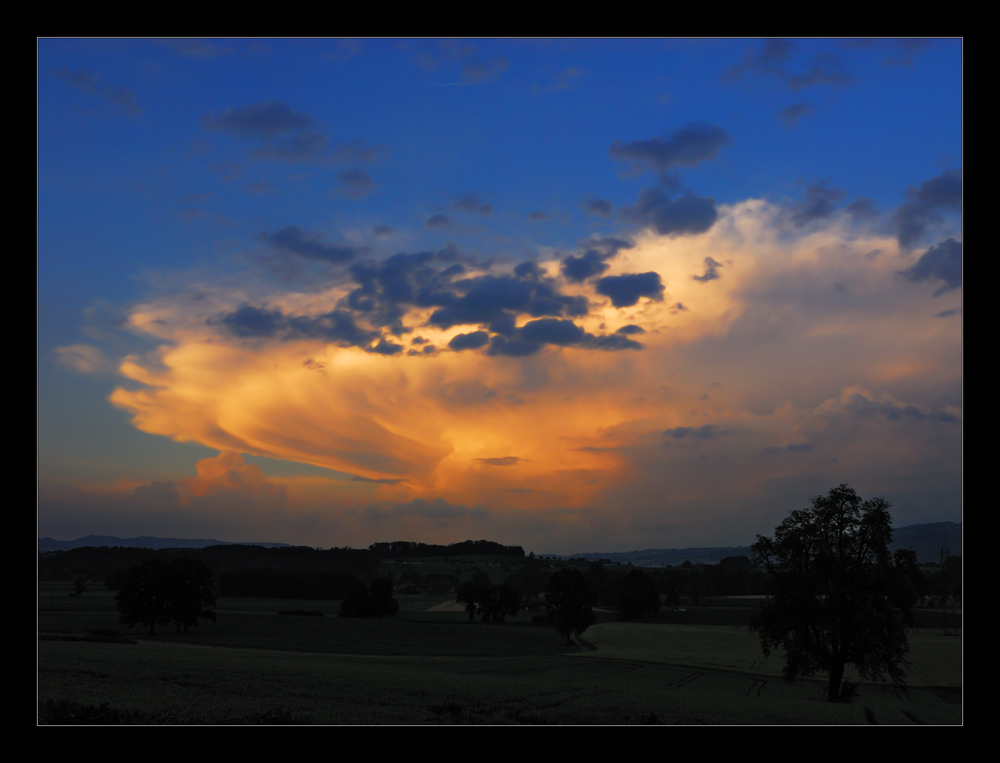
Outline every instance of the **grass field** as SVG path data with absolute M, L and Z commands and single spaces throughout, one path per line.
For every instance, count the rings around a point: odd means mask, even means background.
M 425 611 L 448 597 L 401 597 L 401 614 L 382 620 L 352 620 L 333 616 L 340 606 L 335 602 L 247 599 L 218 601 L 218 623 L 204 622 L 185 635 L 166 630 L 151 637 L 138 628 L 120 630 L 138 641 L 132 644 L 47 640 L 38 641 L 39 705 L 60 701 L 114 708 L 121 720 L 134 722 L 220 723 L 279 717 L 287 721 L 318 724 L 443 723 L 623 724 L 653 721 L 676 724 L 961 724 L 961 639 L 925 630 L 912 635 L 909 689 L 906 694 L 862 684 L 854 704 L 825 703 L 823 676 L 789 685 L 780 679 L 780 655 L 764 660 L 754 638 L 743 625 L 717 622 L 730 607 L 700 608 L 707 623 L 667 622 L 619 623 L 607 613 L 583 635 L 594 651 L 565 646 L 551 627 L 531 624 L 526 612 L 502 624 L 469 623 L 465 613 Z M 41 584 L 39 591 L 39 632 L 58 639 L 100 628 L 120 628 L 111 592 L 96 590 L 69 598 L 69 584 Z M 323 610 L 323 618 L 279 616 L 278 609 Z

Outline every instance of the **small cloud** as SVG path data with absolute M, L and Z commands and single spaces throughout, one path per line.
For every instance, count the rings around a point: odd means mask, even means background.
M 634 174 L 639 174 L 647 170 L 662 173 L 673 167 L 680 166 L 690 167 L 715 158 L 723 147 L 730 144 L 732 140 L 726 131 L 720 127 L 704 122 L 687 124 L 671 133 L 667 138 L 655 138 L 624 143 L 617 141 L 609 148 L 612 159 L 629 163 Z
M 450 218 L 443 214 L 436 214 L 427 219 L 425 224 L 427 228 L 444 228 L 453 226 L 453 222 Z
M 935 292 L 935 297 L 947 291 L 959 288 L 962 284 L 962 243 L 949 238 L 929 248 L 912 267 L 901 273 L 910 280 L 916 282 L 935 280 L 943 281 L 944 285 Z
M 664 430 L 663 434 L 676 440 L 688 438 L 697 439 L 709 439 L 723 433 L 714 425 L 709 424 L 698 427 L 678 427 Z
M 595 216 L 610 217 L 614 210 L 611 202 L 603 199 L 588 199 L 583 202 L 582 206 L 588 216 Z
M 55 359 L 57 364 L 67 368 L 71 368 L 79 373 L 91 375 L 110 373 L 116 370 L 111 362 L 105 358 L 101 349 L 92 345 L 80 344 L 55 348 Z
M 473 459 L 486 465 L 504 467 L 517 465 L 519 463 L 526 460 L 518 457 L 510 456 L 505 457 L 487 458 L 481 458 Z
M 351 198 L 363 198 L 372 192 L 375 188 L 375 184 L 367 172 L 363 170 L 355 168 L 356 169 L 347 170 L 337 174 L 337 179 L 339 184 L 335 192 L 336 195 Z
M 539 211 L 535 211 L 528 214 L 528 221 L 544 221 L 549 220 L 551 216 L 547 213 Z
M 173 49 L 176 54 L 183 57 L 190 57 L 207 59 L 231 53 L 233 49 L 225 47 L 204 39 L 166 39 L 160 41 L 165 45 Z
M 102 99 L 132 116 L 138 116 L 142 109 L 138 106 L 135 94 L 129 89 L 111 84 L 87 70 L 72 71 L 66 68 L 61 68 L 52 73 L 56 76 L 85 94 Z
M 245 138 L 255 138 L 270 140 L 284 134 L 305 129 L 313 123 L 313 119 L 306 114 L 296 111 L 280 101 L 270 101 L 240 108 L 230 109 L 217 114 L 207 115 L 202 118 L 202 127 L 207 130 L 228 132 Z
M 945 318 L 953 316 L 960 312 L 958 308 L 947 310 L 938 313 L 933 317 L 940 318 Z
M 806 103 L 797 103 L 784 108 L 777 112 L 777 117 L 785 122 L 789 126 L 795 125 L 801 117 L 805 116 L 813 112 L 813 107 Z
M 258 181 L 249 186 L 248 190 L 252 193 L 256 194 L 273 193 L 276 189 L 268 183 L 264 181 Z
M 382 238 L 383 237 L 389 237 L 394 233 L 394 229 L 386 225 L 376 225 L 372 230 L 372 234 L 376 237 Z
M 367 146 L 364 141 L 357 141 L 352 143 L 339 145 L 331 154 L 331 158 L 337 161 L 344 162 L 354 162 L 371 163 L 386 158 L 389 154 L 388 149 L 384 146 Z
M 715 261 L 712 257 L 707 257 L 703 260 L 707 270 L 702 276 L 692 275 L 692 279 L 701 282 L 706 282 L 717 279 L 720 277 L 717 272 L 717 268 L 722 267 L 722 263 Z
M 491 214 L 493 210 L 492 205 L 479 199 L 475 193 L 469 192 L 460 199 L 454 202 L 452 206 L 457 211 L 462 211 L 487 216 Z

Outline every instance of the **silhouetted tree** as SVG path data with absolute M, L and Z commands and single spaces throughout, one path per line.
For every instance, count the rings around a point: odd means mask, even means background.
M 73 588 L 74 592 L 77 596 L 80 596 L 87 591 L 86 583 L 86 579 L 84 575 L 77 575 L 74 580 L 74 584 Z
M 828 699 L 835 702 L 842 698 L 841 682 L 846 664 L 852 664 L 864 680 L 885 680 L 886 674 L 896 685 L 904 682 L 907 650 L 907 628 L 914 624 L 910 609 L 915 600 L 913 576 L 915 553 L 904 549 L 890 555 L 891 529 L 890 504 L 880 497 L 864 501 L 844 483 L 825 496 L 814 498 L 810 509 L 795 511 L 776 528 L 774 539 L 758 535 L 753 548 L 754 563 L 763 565 L 774 583 L 774 594 L 750 628 L 759 634 L 765 657 L 776 645 L 783 647 L 787 661 L 783 671 L 787 680 L 822 672 L 829 674 Z
M 638 569 L 633 569 L 616 582 L 612 596 L 612 604 L 621 614 L 624 619 L 632 620 L 659 612 L 660 606 L 660 601 L 654 580 L 651 576 Z
M 592 609 L 597 597 L 589 586 L 582 572 L 577 569 L 564 568 L 551 575 L 546 592 L 546 608 L 551 616 L 556 630 L 566 639 L 567 643 L 572 643 L 571 634 L 581 634 L 597 620 Z
M 374 579 L 369 586 L 359 581 L 355 587 L 342 601 L 339 616 L 362 618 L 379 617 L 396 614 L 399 609 L 399 603 L 393 597 L 393 588 L 391 579 L 383 577 Z
M 202 562 L 185 557 L 178 557 L 169 562 L 168 579 L 168 610 L 170 619 L 176 623 L 178 633 L 183 628 L 186 633 L 189 626 L 196 625 L 199 618 L 204 618 L 216 622 L 216 613 L 209 608 L 216 605 L 216 593 L 211 569 Z

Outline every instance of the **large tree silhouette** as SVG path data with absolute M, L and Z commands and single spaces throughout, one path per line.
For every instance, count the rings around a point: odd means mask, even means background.
M 156 625 L 165 625 L 175 621 L 178 633 L 183 628 L 185 632 L 201 618 L 215 620 L 215 612 L 207 608 L 215 605 L 216 598 L 211 569 L 203 563 L 186 557 L 179 557 L 169 562 L 155 557 L 131 569 L 127 580 L 115 597 L 122 624 L 129 626 L 140 624 L 150 629 L 150 634 L 154 634 Z
M 914 551 L 900 550 L 890 555 L 891 529 L 890 504 L 880 497 L 864 501 L 846 483 L 813 500 L 811 508 L 792 512 L 775 530 L 774 539 L 758 535 L 753 548 L 754 563 L 763 565 L 773 582 L 773 596 L 750 627 L 758 633 L 765 656 L 780 645 L 785 653 L 784 675 L 788 680 L 821 672 L 829 674 L 828 699 L 833 702 L 846 698 L 841 686 L 846 664 L 854 665 L 862 679 L 904 684 L 907 648 L 907 628 L 914 624 L 910 609 L 915 600 L 915 581 L 919 578 Z
M 546 592 L 546 607 L 552 618 L 556 630 L 566 639 L 568 643 L 572 643 L 571 634 L 581 634 L 597 620 L 592 608 L 597 596 L 590 587 L 582 572 L 576 569 L 562 569 L 551 576 Z

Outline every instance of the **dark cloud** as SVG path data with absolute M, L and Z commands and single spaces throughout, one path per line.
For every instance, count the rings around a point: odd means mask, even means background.
M 386 158 L 389 154 L 388 149 L 384 146 L 367 146 L 364 141 L 358 141 L 348 144 L 340 144 L 331 154 L 331 158 L 337 161 L 344 162 L 354 162 L 371 163 Z
M 722 263 L 715 261 L 712 257 L 707 257 L 703 260 L 707 270 L 702 276 L 692 275 L 692 279 L 703 283 L 720 278 L 716 268 L 722 267 Z
M 231 53 L 231 49 L 203 39 L 167 39 L 160 41 L 174 50 L 177 55 L 184 57 L 188 57 L 208 59 Z
M 251 150 L 250 154 L 258 158 L 279 160 L 292 163 L 320 161 L 326 158 L 325 150 L 328 143 L 327 137 L 312 130 L 277 141 L 273 141 Z
M 771 455 L 783 452 L 807 452 L 813 450 L 815 446 L 811 443 L 802 443 L 798 444 L 789 444 L 783 447 L 768 446 L 763 449 L 765 453 Z
M 822 84 L 847 85 L 852 82 L 851 76 L 844 71 L 844 60 L 833 53 L 822 53 L 814 57 L 805 71 L 795 73 L 788 68 L 789 60 L 798 47 L 794 42 L 784 39 L 772 39 L 767 41 L 759 53 L 749 49 L 744 57 L 744 62 L 728 68 L 724 73 L 722 78 L 723 82 L 735 82 L 746 74 L 768 75 L 777 77 L 793 90 Z
M 280 101 L 272 101 L 239 108 L 227 110 L 216 115 L 207 115 L 202 118 L 203 129 L 228 132 L 243 137 L 271 140 L 280 135 L 304 129 L 313 123 L 313 119 L 307 115 L 296 111 Z
M 777 117 L 785 122 L 789 126 L 796 124 L 800 118 L 813 112 L 813 107 L 806 103 L 796 103 L 782 109 L 777 112 Z
M 498 356 L 521 357 L 537 353 L 544 346 L 540 343 L 528 341 L 516 336 L 509 339 L 503 336 L 496 335 L 492 337 L 489 348 L 487 352 L 490 356 Z
M 618 276 L 609 276 L 599 279 L 596 283 L 596 289 L 597 293 L 611 298 L 613 306 L 617 308 L 634 306 L 643 295 L 657 301 L 662 301 L 664 289 L 659 272 L 648 272 L 639 274 L 629 274 Z
M 475 460 L 481 463 L 492 466 L 513 466 L 525 460 L 521 458 L 512 456 L 506 456 L 508 457 L 485 458 L 477 458 Z
M 587 248 L 581 256 L 570 255 L 561 262 L 561 274 L 569 281 L 578 283 L 603 273 L 609 266 L 604 262 L 615 256 L 623 249 L 629 249 L 635 247 L 632 242 L 622 239 L 610 238 L 594 238 L 581 243 Z
M 620 328 L 616 332 L 617 334 L 626 335 L 631 335 L 645 333 L 645 329 L 637 325 L 633 324 L 629 324 Z
M 953 309 L 942 311 L 934 315 L 934 317 L 939 318 L 946 318 L 958 314 L 959 310 L 957 308 Z
M 863 220 L 877 218 L 878 212 L 875 207 L 873 199 L 862 197 L 853 202 L 846 208 L 849 214 L 856 219 Z
M 375 186 L 374 182 L 366 171 L 356 168 L 338 173 L 337 178 L 339 185 L 336 191 L 337 194 L 351 198 L 361 198 L 366 196 L 374 190 Z
M 427 228 L 436 228 L 449 227 L 453 224 L 450 218 L 443 214 L 436 214 L 428 218 L 425 224 Z
M 373 505 L 364 512 L 365 521 L 379 522 L 387 518 L 406 516 L 406 517 L 417 517 L 434 520 L 442 520 L 459 518 L 471 516 L 481 520 L 489 517 L 489 511 L 482 506 L 470 508 L 463 505 L 451 504 L 440 497 L 431 501 L 424 499 L 415 499 L 408 503 L 397 504 L 386 510 Z
M 597 216 L 610 217 L 613 213 L 613 205 L 609 201 L 602 199 L 588 199 L 583 202 L 582 206 L 588 216 Z
M 392 235 L 394 231 L 391 227 L 384 225 L 376 225 L 372 230 L 373 235 L 377 237 L 384 237 Z
M 536 211 L 528 214 L 528 221 L 544 221 L 550 219 L 550 215 L 544 212 Z
M 86 94 L 102 99 L 132 116 L 138 116 L 141 112 L 135 95 L 130 89 L 110 84 L 88 70 L 73 71 L 66 68 L 62 68 L 52 72 L 55 76 Z
M 902 421 L 904 417 L 920 421 L 939 421 L 945 423 L 956 423 L 957 419 L 951 414 L 944 412 L 935 413 L 930 411 L 926 412 L 913 405 L 898 405 L 888 401 L 880 403 L 870 399 L 865 395 L 859 392 L 854 392 L 844 406 L 847 410 L 862 418 L 868 418 L 878 415 L 884 416 L 888 420 L 894 422 Z
M 255 194 L 268 193 L 275 191 L 275 188 L 265 181 L 257 181 L 250 185 L 248 189 L 250 192 Z
M 481 83 L 495 81 L 509 66 L 509 61 L 499 56 L 485 61 L 478 58 L 474 54 L 462 57 L 460 64 L 462 79 L 470 83 Z
M 486 216 L 491 214 L 493 210 L 492 205 L 479 199 L 475 193 L 469 192 L 460 199 L 454 202 L 452 206 L 454 210 L 478 214 Z
M 585 332 L 571 320 L 566 319 L 544 318 L 527 323 L 520 329 L 519 333 L 522 338 L 530 342 L 566 346 L 579 344 L 584 338 Z
M 791 216 L 792 223 L 801 227 L 817 220 L 826 219 L 830 217 L 836 209 L 835 204 L 841 200 L 846 193 L 842 190 L 828 187 L 829 179 L 825 179 L 805 189 L 806 201 L 795 208 Z
M 379 484 L 385 484 L 394 485 L 407 482 L 402 478 L 370 478 L 358 475 L 352 476 L 352 481 Z
M 716 425 L 709 424 L 698 427 L 678 427 L 664 430 L 663 434 L 677 440 L 686 438 L 701 439 L 709 439 L 723 433 L 717 429 Z
M 920 258 L 916 264 L 902 272 L 908 279 L 915 282 L 936 280 L 944 282 L 942 286 L 935 292 L 935 296 L 962 286 L 962 243 L 949 238 L 929 248 Z
M 323 234 L 305 231 L 297 226 L 289 225 L 278 231 L 271 233 L 265 231 L 257 235 L 257 239 L 278 250 L 295 254 L 304 258 L 338 264 L 346 262 L 366 250 L 328 244 L 322 242 Z
M 633 171 L 637 174 L 647 170 L 662 173 L 674 166 L 693 166 L 716 157 L 720 149 L 732 142 L 730 136 L 720 127 L 706 123 L 689 123 L 673 132 L 669 137 L 634 141 L 626 144 L 616 140 L 608 150 L 613 159 L 629 163 Z
M 620 212 L 623 219 L 642 226 L 655 228 L 661 235 L 674 235 L 697 234 L 709 230 L 717 219 L 714 197 L 700 197 L 687 193 L 677 199 L 671 200 L 660 190 L 655 188 L 641 190 L 637 203 L 632 207 L 623 207 Z
M 941 211 L 960 211 L 962 199 L 962 170 L 945 170 L 939 175 L 924 182 L 917 188 L 910 188 L 907 193 L 911 200 L 903 204 L 897 209 L 896 217 L 899 245 L 905 249 L 911 249 L 919 245 L 930 226 L 942 223 Z
M 376 345 L 368 349 L 367 351 L 372 353 L 389 356 L 398 354 L 402 352 L 404 348 L 400 345 L 394 343 L 382 337 Z
M 224 314 L 216 319 L 209 319 L 209 324 L 219 324 L 234 336 L 245 338 L 314 339 L 336 342 L 344 346 L 362 346 L 368 344 L 380 335 L 376 332 L 365 330 L 358 326 L 353 315 L 345 310 L 336 310 L 316 317 L 306 316 L 288 316 L 277 310 L 269 310 L 246 305 L 231 313 Z
M 556 284 L 552 279 L 538 278 L 534 264 L 530 263 L 532 267 L 512 276 L 484 276 L 455 283 L 459 287 L 467 289 L 462 297 L 449 299 L 439 298 L 438 303 L 447 302 L 431 315 L 430 322 L 445 329 L 455 325 L 472 324 L 489 324 L 504 318 L 506 312 L 526 313 L 534 317 L 573 317 L 587 314 L 588 306 L 586 297 L 561 295 Z
M 460 351 L 470 349 L 478 349 L 485 346 L 489 343 L 489 334 L 485 331 L 477 331 L 457 335 L 450 340 L 448 346 L 451 350 Z

